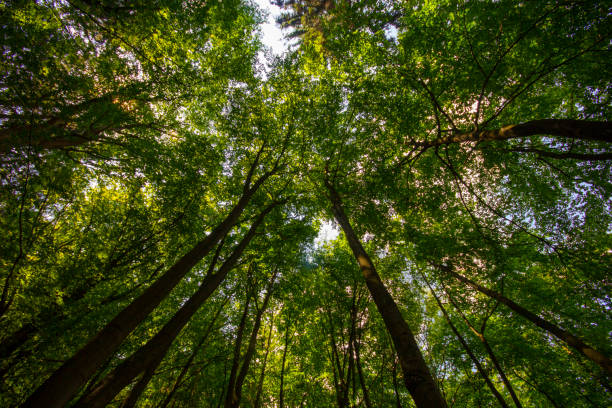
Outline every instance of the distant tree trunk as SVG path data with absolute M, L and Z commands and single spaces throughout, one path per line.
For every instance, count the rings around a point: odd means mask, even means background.
M 515 371 L 513 374 L 519 378 L 528 385 L 546 397 L 549 402 L 556 408 L 561 408 L 559 404 L 552 397 L 549 392 L 548 392 L 540 387 L 536 382 L 532 380 L 532 382 L 523 377 Z
M 255 235 L 257 227 L 261 224 L 265 216 L 279 203 L 274 203 L 266 208 L 256 219 L 247 233 L 229 257 L 215 274 L 207 276 L 197 291 L 159 332 L 142 347 L 105 377 L 91 393 L 82 398 L 74 407 L 104 407 L 134 378 L 160 356 L 165 354 L 176 337 L 204 302 L 216 289 L 225 278 L 238 260 L 246 247 Z
M 372 262 L 352 228 L 348 219 L 344 212 L 340 197 L 331 184 L 327 183 L 334 216 L 344 232 L 350 247 L 362 271 L 366 284 L 391 336 L 397 352 L 404 375 L 404 383 L 412 396 L 418 408 L 441 407 L 447 407 L 434 381 L 419 349 L 413 334 L 400 312 L 395 302 L 384 285 Z
M 400 396 L 399 393 L 397 377 L 397 359 L 396 359 L 393 364 L 392 374 L 393 378 L 393 384 L 394 392 L 396 400 L 396 408 L 403 408 L 401 402 Z
M 254 404 L 254 408 L 259 408 L 261 401 L 261 397 L 263 390 L 263 386 L 265 375 L 266 366 L 270 348 L 272 333 L 274 326 L 274 319 L 271 320 L 270 326 L 266 344 L 265 348 L 265 352 L 259 379 L 258 381 L 257 390 L 256 396 Z
M 265 295 L 262 306 L 258 309 L 255 318 L 254 326 L 252 330 L 246 352 L 243 358 L 242 364 L 236 380 L 232 394 L 232 399 L 229 406 L 226 404 L 229 408 L 238 408 L 241 400 L 243 384 L 249 369 L 250 363 L 255 353 L 256 349 L 258 333 L 261 326 L 261 320 L 264 313 L 268 306 L 270 297 L 272 293 L 275 279 L 278 271 L 276 269 L 267 286 Z M 255 305 L 257 308 L 257 303 L 255 299 Z
M 360 350 L 360 346 L 361 336 L 357 334 L 353 339 L 353 348 L 355 352 L 355 362 L 357 369 L 360 384 L 363 394 L 364 402 L 367 408 L 373 408 L 373 406 L 370 399 L 369 392 L 366 385 L 362 367 L 361 363 Z
M 429 288 L 449 326 L 469 356 L 487 385 L 492 393 L 503 408 L 509 408 L 506 402 L 495 386 L 491 381 L 489 377 L 477 358 L 474 354 L 465 340 L 458 331 L 456 327 L 452 322 L 445 308 L 429 283 L 426 281 Z
M 486 288 L 455 272 L 449 267 L 436 265 L 445 272 L 482 293 L 498 301 L 544 330 L 555 336 L 587 358 L 601 366 L 609 375 L 612 375 L 612 361 L 602 353 L 589 346 L 580 339 L 555 325 L 543 319 L 495 291 Z
M 489 316 L 484 319 L 481 329 L 477 330 L 471 322 L 467 318 L 448 291 L 447 292 L 447 296 L 452 305 L 453 305 L 462 318 L 465 323 L 481 342 L 504 384 L 517 408 L 523 408 L 517 396 L 511 383 L 507 377 L 492 348 L 484 335 L 487 320 Z
M 187 373 L 192 364 L 194 359 L 201 350 L 204 344 L 213 330 L 214 325 L 222 311 L 225 305 L 229 299 L 229 296 L 219 307 L 211 321 L 205 330 L 205 333 L 200 340 L 193 349 L 192 353 L 183 367 L 173 386 L 173 387 L 162 403 L 158 408 L 165 408 L 169 404 L 172 399 L 174 394 L 180 386 L 182 382 L 184 377 Z
M 129 305 L 116 316 L 83 347 L 57 370 L 27 399 L 21 408 L 38 408 L 42 406 L 49 408 L 62 408 L 70 400 L 95 372 L 98 367 L 119 347 L 124 340 L 172 290 L 191 269 L 211 251 L 214 247 L 231 229 L 238 221 L 240 216 L 258 189 L 272 174 L 277 168 L 265 173 L 251 186 L 252 177 L 259 162 L 260 150 L 252 164 L 243 186 L 243 194 L 229 214 L 213 231 L 182 257 L 166 272 Z
M 286 324 L 287 326 L 285 331 L 284 342 L 284 347 L 282 360 L 281 365 L 280 381 L 279 400 L 279 408 L 284 408 L 284 378 L 286 358 L 288 348 L 289 344 L 289 338 L 291 322 L 287 320 Z
M 247 320 L 251 295 L 251 289 L 248 289 L 246 297 L 243 312 L 238 326 L 236 332 L 236 340 L 234 346 L 233 358 L 227 388 L 225 402 L 225 407 L 230 406 L 231 402 L 234 398 L 233 396 L 237 377 L 240 366 L 240 358 L 243 338 Z
M 345 365 L 340 363 L 339 354 L 339 347 L 337 344 L 335 336 L 335 330 L 330 308 L 328 306 L 327 312 L 330 329 L 329 331 L 332 355 L 331 353 L 331 361 L 334 374 L 334 383 L 338 408 L 346 408 L 348 405 L 348 390 L 349 386 L 348 382 L 345 378 Z M 346 378 L 349 378 L 348 374 Z

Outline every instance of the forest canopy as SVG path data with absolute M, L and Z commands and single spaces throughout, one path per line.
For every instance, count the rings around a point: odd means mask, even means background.
M 612 280 L 612 6 L 603 0 L 474 0 L 271 0 L 282 12 L 276 22 L 293 44 L 282 56 L 271 53 L 261 41 L 265 12 L 251 1 L 115 0 L 49 0 L 0 2 L 1 45 L 0 126 L 0 296 L 0 405 L 10 407 L 339 407 L 603 407 L 612 404 Z

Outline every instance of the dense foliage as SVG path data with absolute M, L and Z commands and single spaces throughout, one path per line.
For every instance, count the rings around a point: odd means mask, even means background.
M 593 0 L 471 1 L 432 0 L 390 1 L 272 1 L 284 10 L 278 22 L 296 42 L 293 50 L 280 57 L 265 53 L 258 36 L 263 11 L 244 1 L 49 1 L 3 1 L 0 7 L 2 53 L 0 99 L 0 287 L 0 406 L 233 407 L 489 407 L 602 407 L 611 404 L 612 148 L 612 6 Z M 336 238 L 322 239 L 334 226 L 341 232 Z

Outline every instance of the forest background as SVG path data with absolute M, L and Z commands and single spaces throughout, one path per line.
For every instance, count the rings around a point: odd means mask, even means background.
M 293 44 L 288 52 L 276 56 L 261 44 L 262 10 L 249 1 L 46 0 L 1 2 L 0 169 L 0 379 L 0 405 L 28 407 L 480 407 L 602 407 L 611 404 L 611 177 L 612 5 L 591 0 L 469 1 L 432 0 L 274 1 L 284 11 L 277 20 Z M 336 238 L 320 239 L 331 224 L 342 231 Z

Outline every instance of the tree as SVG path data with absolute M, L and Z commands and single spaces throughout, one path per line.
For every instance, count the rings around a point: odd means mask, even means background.
M 259 11 L 247 1 L 69 2 L 6 2 L 1 6 L 3 59 L 0 95 L 0 230 L 6 238 L 0 252 L 0 405 L 6 406 L 345 407 L 606 406 L 610 389 L 610 197 L 611 13 L 606 3 L 594 0 L 513 2 L 387 1 L 273 2 L 285 8 L 280 23 L 296 42 L 293 51 L 266 61 L 260 60 Z M 339 237 L 323 239 L 333 229 Z

